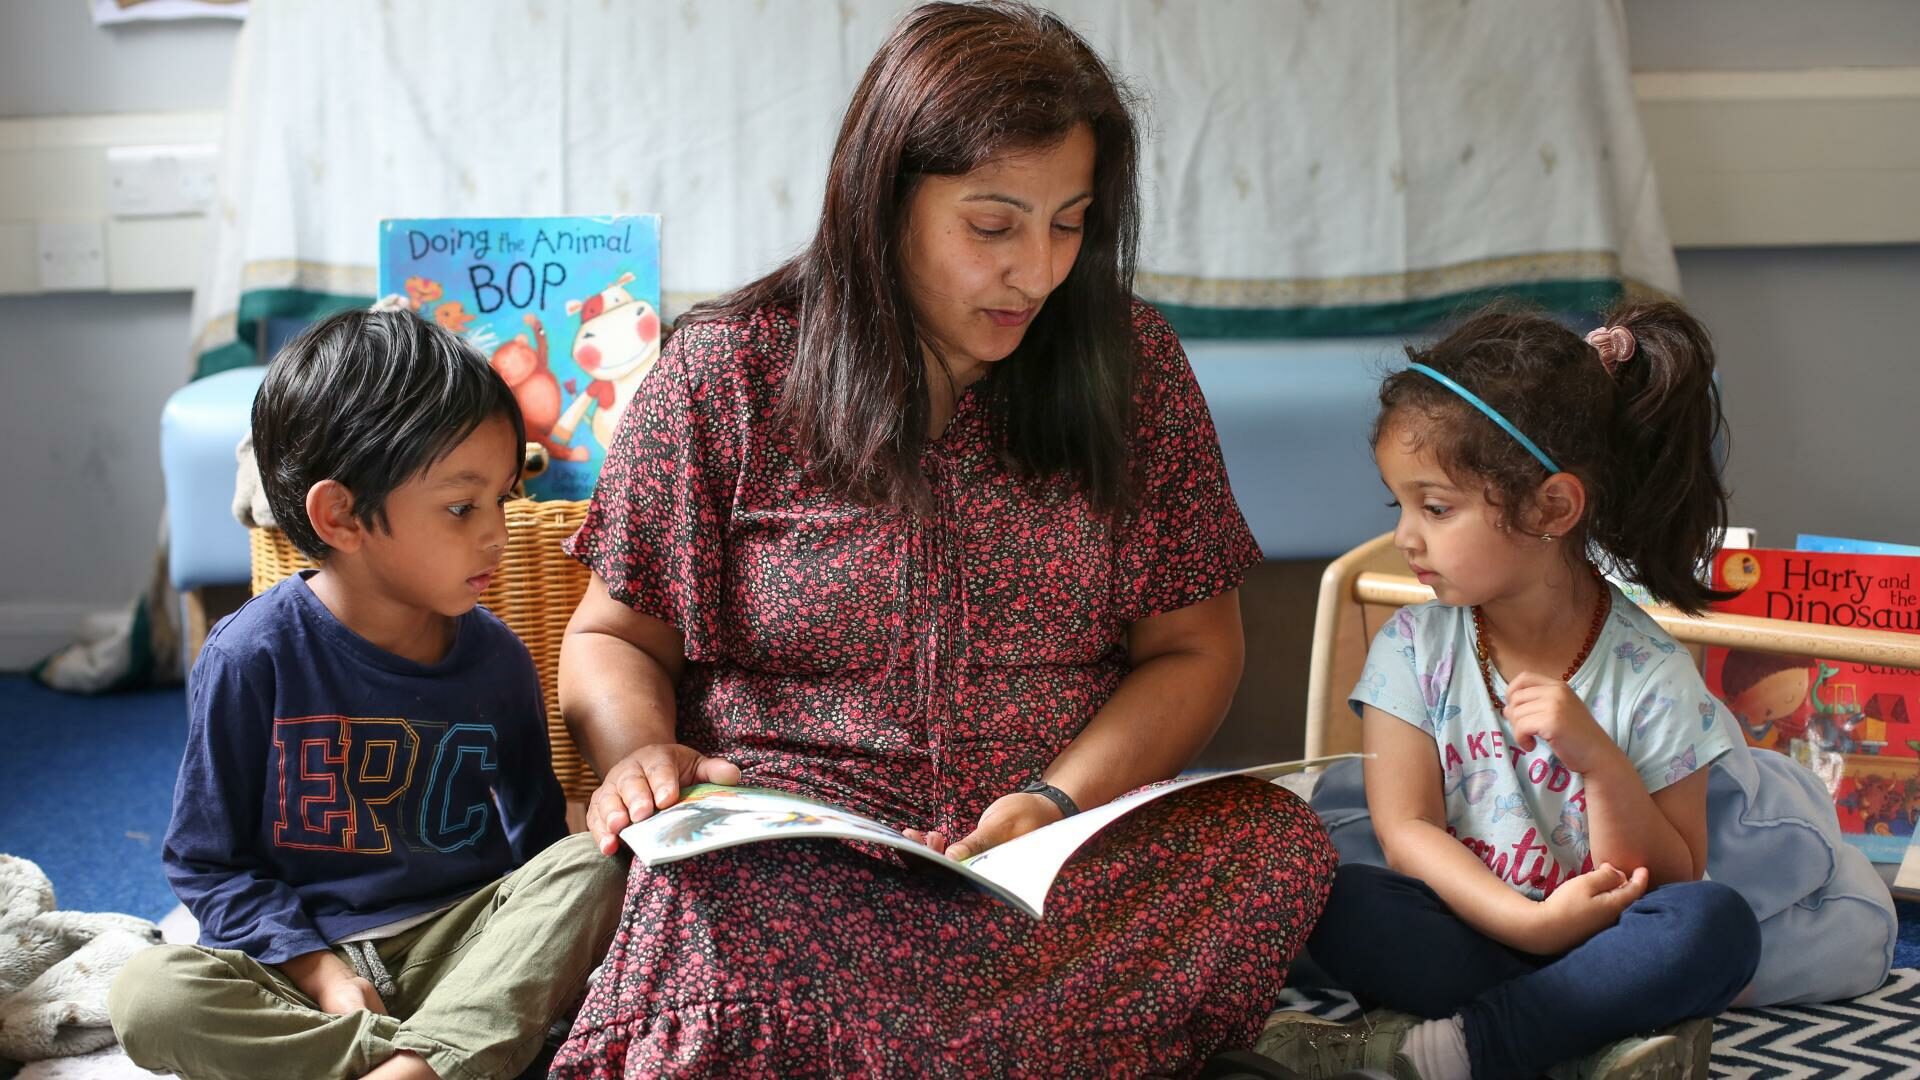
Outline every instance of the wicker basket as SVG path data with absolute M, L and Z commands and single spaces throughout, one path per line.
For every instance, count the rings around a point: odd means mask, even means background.
M 506 506 L 509 540 L 502 564 L 480 601 L 523 640 L 535 661 L 544 694 L 554 771 L 569 799 L 582 800 L 597 787 L 598 778 L 577 751 L 562 720 L 558 702 L 557 668 L 563 632 L 590 578 L 586 568 L 562 552 L 561 542 L 580 526 L 589 503 L 582 501 L 542 501 L 515 499 Z M 313 566 L 278 529 L 251 529 L 252 590 L 256 595 L 295 572 Z

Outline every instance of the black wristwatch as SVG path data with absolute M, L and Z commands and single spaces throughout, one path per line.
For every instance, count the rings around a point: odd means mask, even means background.
M 1060 789 L 1037 777 L 1017 788 L 1016 793 L 1027 793 L 1040 795 L 1050 800 L 1060 809 L 1064 817 L 1071 817 L 1079 812 L 1079 808 L 1070 796 Z

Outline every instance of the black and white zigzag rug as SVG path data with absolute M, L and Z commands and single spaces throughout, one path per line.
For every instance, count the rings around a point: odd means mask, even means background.
M 1731 1011 L 1716 1018 L 1712 1060 L 1712 1075 L 1747 1080 L 1920 1077 L 1920 970 L 1893 970 L 1887 983 L 1873 993 L 1838 1003 Z
M 1920 970 L 1898 968 L 1878 991 L 1840 1003 L 1732 1010 L 1716 1018 L 1710 1075 L 1738 1080 L 1882 1080 L 1886 1078 L 1920 1078 Z M 1356 1017 L 1359 1011 L 1351 998 L 1336 991 L 1288 991 L 1281 1008 L 1304 1010 L 1340 1022 Z

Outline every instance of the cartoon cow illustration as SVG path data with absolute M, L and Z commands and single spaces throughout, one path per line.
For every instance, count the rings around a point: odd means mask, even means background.
M 633 273 L 626 273 L 602 291 L 582 301 L 567 301 L 566 312 L 582 319 L 572 347 L 573 358 L 592 379 L 585 391 L 571 403 L 552 430 L 552 440 L 566 444 L 589 409 L 593 409 L 590 429 L 602 448 L 610 446 L 621 416 L 638 387 L 654 367 L 660 352 L 661 328 L 659 315 L 648 301 L 637 300 L 624 288 L 634 280 Z
M 523 319 L 534 335 L 531 344 L 526 333 L 519 334 L 495 350 L 490 358 L 490 364 L 511 389 L 521 410 L 528 439 L 543 446 L 555 461 L 586 461 L 592 454 L 585 446 L 567 446 L 550 435 L 561 415 L 561 391 L 557 380 L 549 366 L 548 338 L 537 315 L 526 313 Z

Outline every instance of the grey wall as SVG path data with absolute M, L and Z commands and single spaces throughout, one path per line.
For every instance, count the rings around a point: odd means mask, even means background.
M 1797 532 L 1824 532 L 1920 544 L 1920 490 L 1906 447 L 1920 393 L 1920 356 L 1912 323 L 1920 291 L 1920 245 L 1878 247 L 1685 250 L 1678 253 L 1685 298 L 1717 337 L 1732 439 L 1733 520 L 1759 529 L 1762 544 L 1791 546 Z M 1910 0 L 1853 0 L 1814 4 L 1798 0 L 1625 0 L 1630 52 L 1635 70 L 1920 66 L 1920 4 Z
M 1920 4 L 1910 0 L 1832 0 L 1817 3 L 1806 0 L 1625 0 L 1630 55 L 1635 70 L 1753 70 L 1872 66 L 1909 66 L 1920 64 Z
M 0 298 L 0 426 L 8 450 L 0 490 L 14 519 L 0 530 L 0 668 L 22 665 L 58 642 L 84 611 L 124 609 L 149 575 L 162 504 L 157 425 L 161 405 L 189 372 L 189 296 L 177 293 L 146 295 L 73 294 Z M 0 118 L 222 108 L 237 24 L 221 20 L 95 28 L 83 0 L 0 0 Z
M 1679 259 L 1688 301 L 1716 337 L 1732 440 L 1729 469 L 1735 523 L 1758 527 L 1762 545 L 1791 547 L 1798 532 L 1837 534 L 1920 544 L 1920 487 L 1911 450 L 1920 400 L 1920 355 L 1914 323 L 1920 299 L 1920 246 L 1682 251 Z
M 157 423 L 164 398 L 184 381 L 188 311 L 184 295 L 112 296 L 74 294 L 42 297 L 0 297 L 0 379 L 6 394 L 0 405 L 8 449 L 4 472 L 11 520 L 0 531 L 0 603 L 89 603 L 105 609 L 123 605 L 148 576 L 162 504 Z
M 224 100 L 237 22 L 223 19 L 94 27 L 87 0 L 0 0 L 0 116 L 12 117 L 221 108 Z

